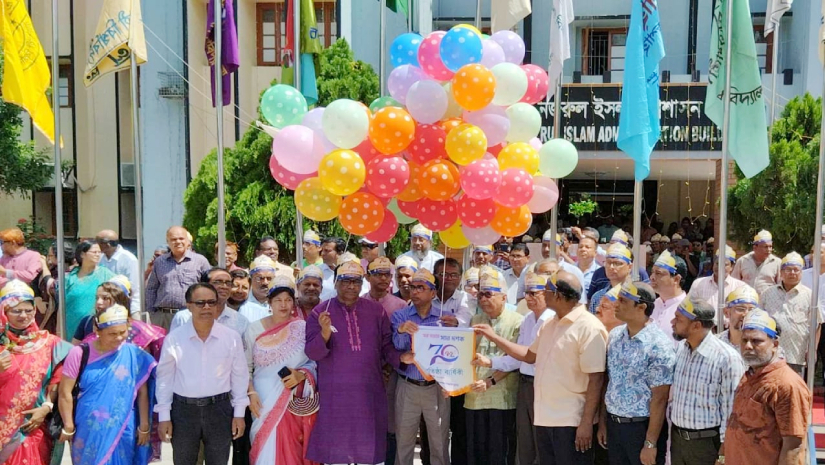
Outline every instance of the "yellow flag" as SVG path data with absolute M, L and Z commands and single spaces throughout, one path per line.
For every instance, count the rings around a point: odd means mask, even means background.
M 86 87 L 90 86 L 103 75 L 130 68 L 132 55 L 136 57 L 138 65 L 145 63 L 147 58 L 146 47 L 139 0 L 105 0 L 98 22 L 95 34 L 90 41 L 85 72 L 84 83 Z
M 29 113 L 36 128 L 54 144 L 54 117 L 46 91 L 51 84 L 51 77 L 41 44 L 35 31 L 23 0 L 0 0 L 0 38 L 3 42 L 4 66 L 2 89 L 2 96 L 5 101 L 22 107 Z

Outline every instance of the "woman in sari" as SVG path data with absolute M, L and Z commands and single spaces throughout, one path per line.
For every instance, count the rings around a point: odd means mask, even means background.
M 50 463 L 53 442 L 47 431 L 46 417 L 52 410 L 57 397 L 56 387 L 61 375 L 61 365 L 71 346 L 58 337 L 39 329 L 35 322 L 34 291 L 21 281 L 12 280 L 0 290 L 0 378 L 0 463 L 7 465 L 44 465 Z
M 309 360 L 304 351 L 305 337 L 305 320 L 294 317 L 295 289 L 290 276 L 277 276 L 267 297 L 273 314 L 251 324 L 244 335 L 247 359 L 250 371 L 250 409 L 254 419 L 251 430 L 250 465 L 307 465 L 316 463 L 305 459 L 310 434 L 318 413 L 307 416 L 298 416 L 287 409 L 288 405 L 293 396 L 302 397 L 312 395 L 315 391 L 315 363 Z M 279 374 L 285 367 L 290 374 L 282 378 Z
M 149 393 L 146 383 L 157 364 L 153 357 L 133 344 L 126 342 L 129 332 L 129 312 L 125 307 L 115 304 L 95 317 L 95 332 L 98 338 L 88 345 L 88 362 L 81 373 L 83 346 L 75 346 L 66 358 L 62 379 L 59 386 L 59 409 L 64 425 L 60 440 L 72 442 L 72 460 L 74 465 L 144 465 L 148 464 L 150 431 Z M 72 390 L 80 377 L 76 411 L 73 404 Z

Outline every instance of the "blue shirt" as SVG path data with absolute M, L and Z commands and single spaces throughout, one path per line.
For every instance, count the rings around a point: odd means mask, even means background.
M 649 417 L 653 388 L 672 384 L 675 364 L 675 350 L 671 339 L 661 331 L 655 323 L 649 323 L 631 339 L 628 333 L 626 324 L 613 329 L 609 334 L 607 353 L 607 368 L 609 381 L 605 397 L 605 403 L 608 413 L 618 416 L 630 418 L 637 417 Z
M 592 276 L 587 293 L 588 299 L 592 300 L 595 293 L 605 287 L 610 288 L 610 282 L 606 275 L 606 268 L 601 267 L 595 271 Z M 639 268 L 640 280 L 645 283 L 649 283 L 649 275 L 643 266 Z
M 593 295 L 588 305 L 588 309 L 591 314 L 596 314 L 598 306 L 602 298 L 612 287 L 608 286 L 601 289 L 594 294 Z
M 396 349 L 402 352 L 407 352 L 411 350 L 412 344 L 412 339 L 410 334 L 398 332 L 398 328 L 406 321 L 411 321 L 415 323 L 419 326 L 439 326 L 439 318 L 440 310 L 434 303 L 431 308 L 430 313 L 427 317 L 422 319 L 413 304 L 399 310 L 392 314 L 391 319 L 392 335 L 393 343 Z M 414 380 L 423 381 L 424 377 L 415 365 L 409 365 L 401 364 L 401 366 L 397 371 L 402 375 Z

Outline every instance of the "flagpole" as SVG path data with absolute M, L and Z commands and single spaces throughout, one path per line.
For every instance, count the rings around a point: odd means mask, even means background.
M 719 237 L 718 248 L 723 258 L 727 240 L 727 203 L 728 157 L 730 121 L 730 104 L 731 70 L 733 7 L 733 0 L 727 0 L 726 11 L 726 34 L 725 77 L 723 101 L 723 133 L 722 137 L 720 187 L 720 206 Z M 725 300 L 725 259 L 717 260 L 718 267 L 717 274 L 718 298 L 717 313 L 717 332 L 721 332 L 724 328 L 724 315 L 722 311 Z
M 560 121 L 561 117 L 560 108 L 560 101 L 562 89 L 563 70 L 557 81 L 555 94 L 554 97 L 554 113 L 553 134 L 553 138 L 560 138 Z M 551 233 L 551 238 L 555 246 L 550 247 L 550 257 L 557 260 L 557 247 L 555 235 L 558 234 L 558 206 L 559 208 L 561 198 L 559 197 L 556 204 L 551 210 L 551 221 L 550 225 Z M 553 180 L 558 184 L 559 179 L 557 178 Z
M 138 70 L 136 57 L 132 49 L 130 61 L 130 87 L 132 114 L 133 155 L 135 174 L 135 219 L 137 235 L 137 247 L 138 269 L 144 270 L 145 257 L 144 252 L 143 221 L 142 163 L 139 116 L 138 85 Z M 145 312 L 145 285 L 144 280 L 140 279 L 138 283 L 132 283 L 132 285 L 136 285 L 139 290 L 141 311 L 142 316 Z
M 380 44 L 379 49 L 380 53 L 379 62 L 380 84 L 381 96 L 386 95 L 387 90 L 386 86 L 386 10 L 387 8 L 383 0 L 379 2 L 380 14 L 379 24 L 380 36 Z
M 66 339 L 66 330 L 65 269 L 65 262 L 64 245 L 65 239 L 63 209 L 63 185 L 62 172 L 60 116 L 59 87 L 59 33 L 58 0 L 52 0 L 52 53 L 51 66 L 52 88 L 52 105 L 54 120 L 54 168 L 55 202 L 56 243 L 55 250 L 57 257 L 58 304 L 57 308 L 57 333 L 61 338 Z
M 214 88 L 217 129 L 217 191 L 218 209 L 217 213 L 218 229 L 218 267 L 226 267 L 225 246 L 226 248 L 225 213 L 224 158 L 223 123 L 223 92 L 222 73 L 223 69 L 222 62 L 222 36 L 223 0 L 214 0 L 214 26 L 213 30 L 214 36 L 214 76 L 215 84 Z
M 302 85 L 301 78 L 301 62 L 300 58 L 301 52 L 301 0 L 292 0 L 293 8 L 293 38 L 294 48 L 293 52 L 294 62 L 294 86 L 300 94 Z M 296 244 L 296 264 L 297 268 L 301 269 L 303 260 L 302 240 L 303 234 L 303 215 L 296 207 L 296 222 L 295 226 Z
M 772 33 L 773 46 L 772 55 L 772 91 L 771 102 L 770 123 L 771 129 L 775 121 L 775 114 L 777 99 L 777 80 L 778 58 L 780 24 L 778 21 Z M 770 139 L 770 133 L 769 135 L 769 141 Z
M 475 27 L 480 30 L 481 29 L 482 15 L 482 7 L 481 0 L 476 0 L 476 10 L 475 23 Z
M 643 181 L 636 180 L 634 184 L 634 208 L 633 231 L 633 253 L 634 257 L 632 268 L 632 278 L 635 282 L 640 280 L 641 250 L 641 216 L 643 189 Z
M 407 15 L 407 31 L 408 33 L 413 31 L 413 10 L 414 12 L 413 4 L 413 0 L 409 0 L 408 3 L 407 10 L 408 8 Z

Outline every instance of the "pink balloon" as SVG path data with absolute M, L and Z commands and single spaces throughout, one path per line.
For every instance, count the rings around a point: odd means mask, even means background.
M 410 174 L 409 166 L 406 160 L 399 156 L 384 156 L 375 158 L 368 163 L 366 167 L 367 175 L 365 184 L 370 191 L 380 198 L 390 198 L 403 191 L 409 182 Z
M 458 218 L 456 203 L 452 200 L 448 200 L 438 201 L 425 198 L 419 201 L 418 218 L 422 225 L 436 232 L 445 230 L 452 226 Z
M 384 216 L 384 219 L 379 229 L 374 232 L 367 235 L 366 238 L 371 241 L 380 243 L 387 242 L 393 238 L 397 231 L 399 224 L 394 213 L 386 209 Z
M 397 204 L 400 211 L 409 217 L 418 219 L 419 214 L 419 201 L 409 202 L 397 200 Z
M 474 199 L 464 195 L 457 201 L 458 211 L 458 216 L 463 225 L 472 228 L 481 228 L 490 224 L 496 211 L 496 203 L 491 199 L 484 199 L 482 200 Z
M 549 90 L 549 78 L 547 73 L 544 69 L 532 64 L 522 65 L 522 68 L 528 77 L 528 88 L 525 94 L 520 101 L 525 103 L 534 104 L 538 103 L 544 100 Z
M 427 76 L 440 81 L 446 81 L 452 78 L 454 73 L 445 66 L 442 61 L 440 55 L 440 44 L 447 31 L 434 31 L 425 37 L 421 43 L 418 50 L 418 59 L 421 69 Z
M 546 212 L 555 206 L 559 197 L 559 192 L 558 187 L 552 179 L 541 175 L 537 175 L 533 177 L 534 189 L 533 197 L 526 204 L 532 213 L 537 214 Z
M 282 167 L 297 174 L 308 174 L 317 171 L 320 162 L 326 153 L 322 139 L 310 128 L 298 125 L 291 125 L 283 128 L 274 136 L 272 144 L 272 156 L 276 158 Z
M 412 65 L 402 65 L 393 69 L 388 79 L 388 90 L 393 98 L 402 104 L 406 104 L 406 96 L 413 84 L 427 77 L 422 70 Z
M 301 124 L 313 130 L 321 139 L 323 141 L 326 153 L 329 153 L 337 148 L 326 136 L 323 131 L 322 120 L 325 109 L 324 107 L 316 107 L 305 114 L 301 122 Z
M 283 168 L 278 162 L 274 155 L 270 157 L 269 165 L 271 176 L 281 185 L 286 188 L 294 191 L 302 181 L 311 177 L 317 176 L 317 172 L 306 174 L 297 174 Z
M 536 137 L 531 139 L 528 143 L 536 150 L 540 150 L 543 145 L 540 139 L 541 138 Z
M 497 42 L 490 39 L 483 39 L 483 54 L 481 64 L 487 68 L 490 69 L 498 64 L 506 62 L 504 50 Z
M 523 169 L 517 168 L 512 168 L 502 171 L 501 175 L 502 179 L 500 188 L 494 199 L 497 203 L 506 207 L 516 208 L 526 204 L 533 197 L 534 189 L 533 177 Z
M 464 121 L 480 128 L 485 133 L 488 142 L 488 146 L 493 146 L 498 145 L 504 142 L 510 127 L 510 121 L 507 115 L 505 108 L 491 104 L 486 107 L 478 111 L 464 111 L 463 116 Z
M 497 242 L 501 236 L 501 235 L 493 230 L 490 225 L 479 228 L 469 228 L 466 224 L 462 224 L 461 229 L 467 239 L 474 244 L 493 244 Z
M 488 199 L 494 196 L 498 191 L 502 179 L 497 160 L 484 158 L 470 163 L 460 169 L 460 184 L 467 197 L 475 199 Z
M 423 165 L 432 160 L 446 158 L 447 156 L 445 148 L 446 132 L 441 125 L 437 124 L 433 125 L 427 124 L 418 124 L 416 127 L 415 136 L 407 150 L 410 160 L 420 165 Z

